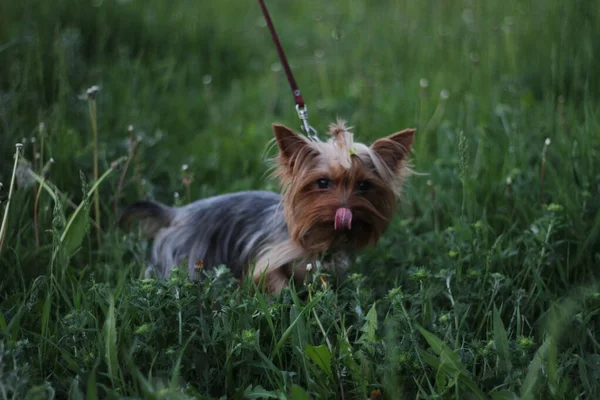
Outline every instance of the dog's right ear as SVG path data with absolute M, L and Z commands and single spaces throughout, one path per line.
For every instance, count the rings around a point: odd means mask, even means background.
M 305 154 L 313 152 L 309 144 L 306 139 L 289 128 L 283 125 L 277 124 L 273 124 L 272 126 L 277 143 L 279 148 L 280 160 L 289 166 L 292 166 L 294 159 L 298 158 L 301 154 Z
M 414 129 L 406 129 L 389 136 L 378 140 L 371 145 L 372 150 L 378 154 L 381 159 L 392 172 L 397 173 L 401 170 L 403 163 L 411 150 L 416 130 Z

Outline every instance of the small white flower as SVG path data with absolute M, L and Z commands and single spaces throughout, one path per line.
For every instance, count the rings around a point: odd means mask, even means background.
M 546 138 L 545 143 L 546 146 L 549 146 L 551 142 L 551 139 L 550 138 Z
M 424 78 L 420 79 L 419 83 L 421 88 L 427 88 L 428 86 L 428 80 Z
M 309 273 L 312 269 L 313 268 L 311 263 L 308 263 L 306 267 L 306 269 Z
M 512 179 L 511 177 L 507 177 L 506 182 L 507 185 L 511 185 L 512 183 Z

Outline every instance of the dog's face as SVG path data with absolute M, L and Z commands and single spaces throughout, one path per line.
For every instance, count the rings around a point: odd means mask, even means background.
M 412 146 L 415 130 L 409 129 L 378 140 L 370 146 L 352 142 L 352 134 L 341 122 L 330 127 L 331 138 L 328 142 L 311 141 L 282 125 L 273 125 L 275 136 L 279 149 L 275 173 L 283 187 L 285 215 L 292 240 L 310 252 L 320 252 L 330 249 L 356 249 L 376 242 L 386 230 L 395 211 L 396 199 L 400 194 L 403 181 L 408 172 L 406 165 L 407 156 Z

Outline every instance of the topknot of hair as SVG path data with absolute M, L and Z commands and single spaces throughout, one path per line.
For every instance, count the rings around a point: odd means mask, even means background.
M 338 119 L 335 123 L 331 123 L 329 126 L 329 134 L 335 138 L 339 137 L 342 133 L 348 132 L 353 128 L 351 127 L 346 126 L 346 121 L 341 119 Z
M 338 158 L 341 165 L 347 169 L 351 167 L 351 157 L 354 153 L 354 144 L 353 135 L 350 131 L 351 127 L 347 126 L 344 120 L 339 119 L 334 123 L 330 124 L 329 129 L 329 133 L 332 137 L 331 141 L 332 141 L 338 153 Z

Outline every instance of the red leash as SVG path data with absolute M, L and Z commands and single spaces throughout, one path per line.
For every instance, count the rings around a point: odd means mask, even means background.
M 305 104 L 286 57 L 265 4 L 264 5 L 264 0 L 258 0 L 259 4 L 261 8 L 267 25 L 269 29 L 278 54 L 288 79 L 296 105 L 296 109 L 299 117 L 303 123 L 302 128 L 312 140 L 317 140 L 317 131 L 308 124 L 308 113 L 306 104 Z

